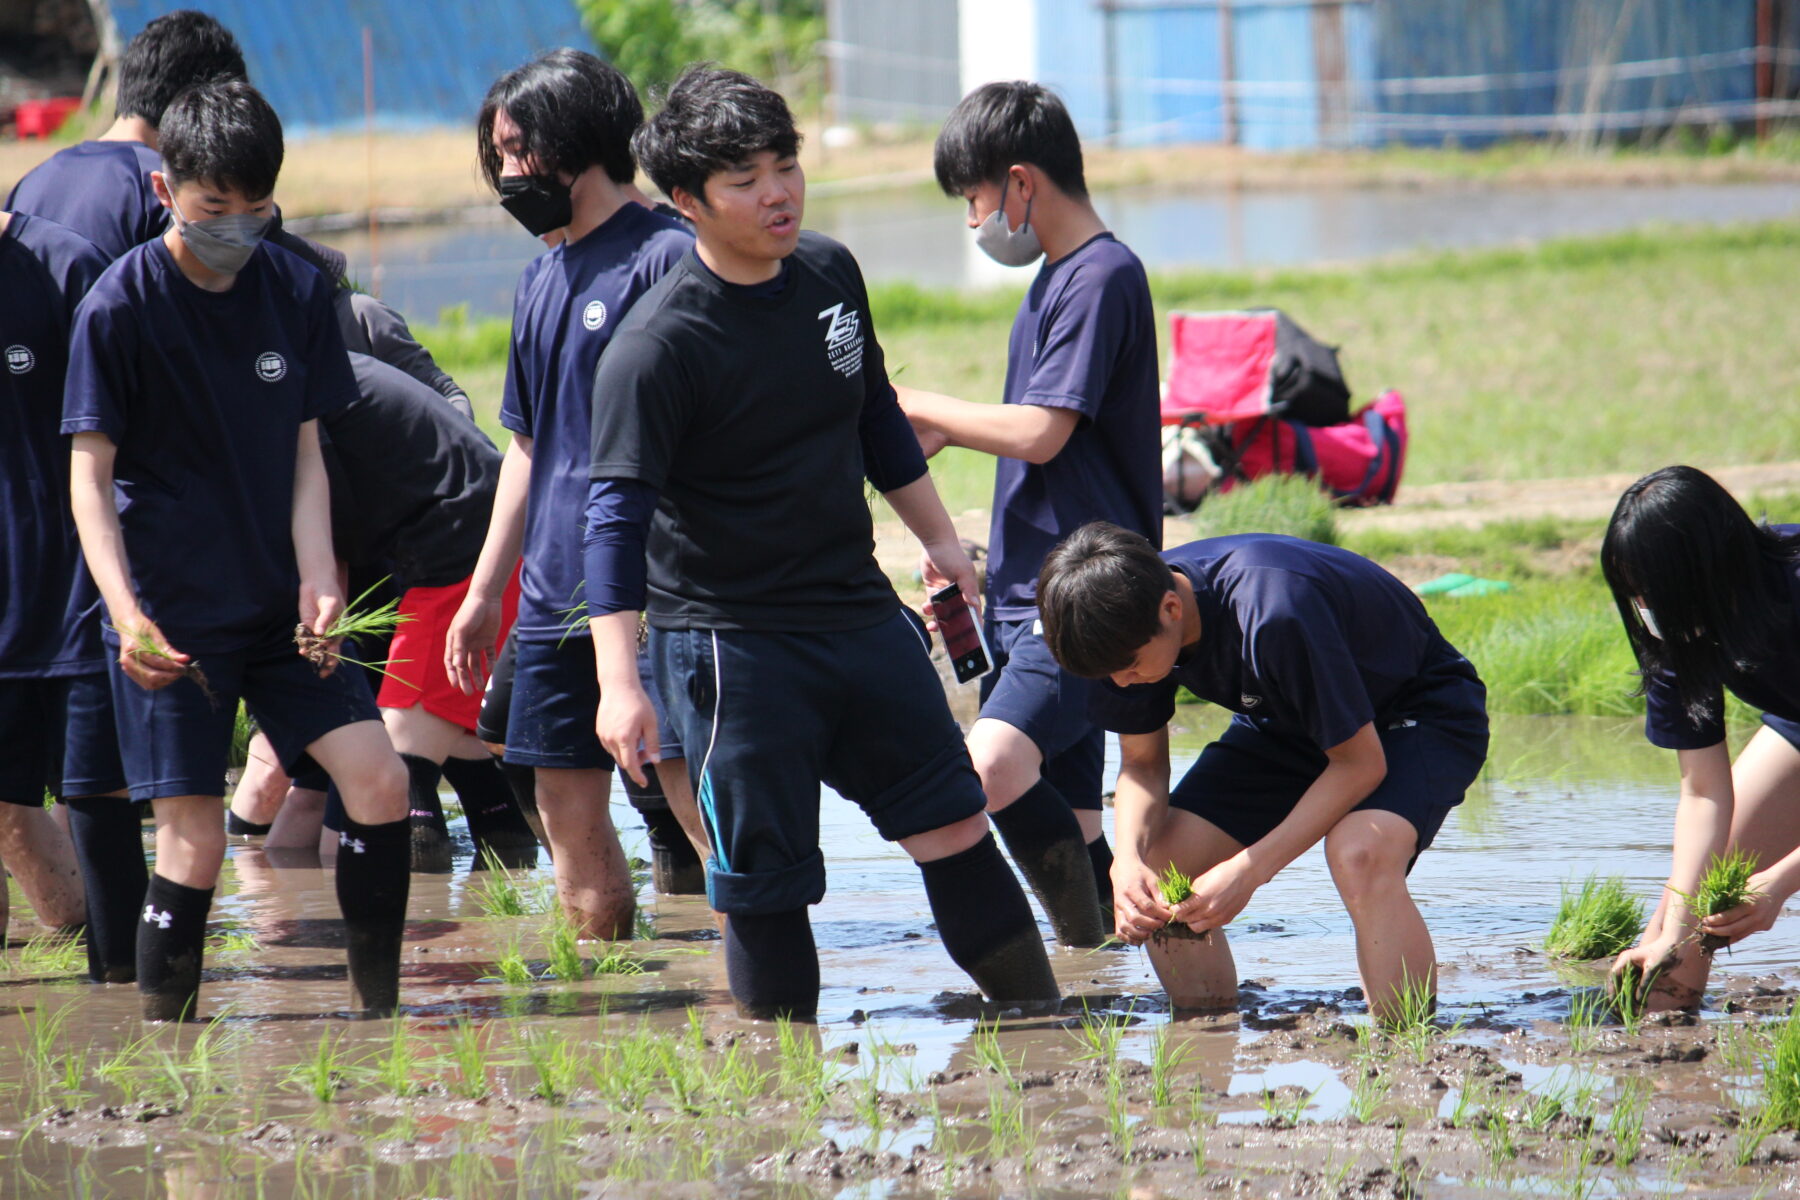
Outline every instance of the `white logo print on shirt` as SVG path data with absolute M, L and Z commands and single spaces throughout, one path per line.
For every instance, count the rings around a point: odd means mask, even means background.
M 592 331 L 600 329 L 605 322 L 607 315 L 607 310 L 605 304 L 597 299 L 588 303 L 583 312 L 583 323 L 586 329 Z
M 273 383 L 282 379 L 287 372 L 287 363 L 279 353 L 271 351 L 262 354 L 256 359 L 255 368 L 258 377 L 266 382 Z
M 847 309 L 842 301 L 820 312 L 817 319 L 830 321 L 824 337 L 829 364 L 842 375 L 853 376 L 861 370 L 863 357 L 864 341 L 860 315 L 856 309 Z
M 7 367 L 13 374 L 20 375 L 30 372 L 35 367 L 35 355 L 27 346 L 16 344 L 6 348 L 5 352 Z

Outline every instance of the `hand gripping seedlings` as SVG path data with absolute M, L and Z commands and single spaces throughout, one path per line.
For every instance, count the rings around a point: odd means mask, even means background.
M 114 630 L 131 649 L 136 659 L 163 659 L 179 669 L 186 677 L 197 685 L 210 702 L 217 700 L 206 677 L 197 661 L 190 661 L 184 666 L 166 658 L 164 646 L 144 627 L 140 626 L 127 630 L 114 626 Z
M 1192 880 L 1174 864 L 1170 863 L 1157 881 L 1163 903 L 1172 909 L 1192 897 Z M 1205 940 L 1210 934 L 1194 932 L 1189 926 L 1177 921 L 1172 921 L 1151 935 L 1154 941 L 1171 938 L 1193 940 Z
M 385 577 L 364 591 L 343 610 L 323 633 L 314 633 L 304 622 L 296 625 L 293 639 L 305 658 L 322 671 L 338 661 L 381 669 L 382 664 L 362 662 L 344 655 L 332 647 L 344 640 L 365 637 L 382 637 L 392 634 L 409 616 L 399 612 L 399 598 L 376 607 L 363 607 L 370 595 L 389 581 Z
M 1761 897 L 1763 893 L 1750 887 L 1750 880 L 1757 868 L 1757 858 L 1740 850 L 1733 850 L 1723 855 L 1713 855 L 1693 895 L 1682 895 L 1695 916 L 1702 918 L 1721 914 Z M 1711 934 L 1701 936 L 1701 947 L 1704 952 L 1713 952 L 1727 944 L 1727 939 Z

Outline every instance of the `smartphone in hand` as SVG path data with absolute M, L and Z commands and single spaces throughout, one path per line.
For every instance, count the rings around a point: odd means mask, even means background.
M 933 619 L 944 642 L 958 683 L 966 683 L 988 674 L 992 668 L 992 660 L 980 627 L 958 586 L 951 585 L 931 595 Z

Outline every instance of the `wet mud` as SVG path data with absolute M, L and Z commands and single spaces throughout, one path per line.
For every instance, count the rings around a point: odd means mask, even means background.
M 821 812 L 832 889 L 813 915 L 823 983 L 817 1027 L 744 1022 L 732 1012 L 713 925 L 702 901 L 640 893 L 646 914 L 632 943 L 557 945 L 547 903 L 548 864 L 507 878 L 471 870 L 459 820 L 455 874 L 415 877 L 402 970 L 402 1013 L 393 1021 L 353 1021 L 329 869 L 272 865 L 260 851 L 235 844 L 213 918 L 198 1023 L 144 1026 L 132 987 L 84 983 L 79 949 L 23 937 L 23 907 L 0 971 L 0 1196 L 568 1197 L 1235 1196 L 1275 1197 L 1772 1196 L 1800 1190 L 1800 1139 L 1767 1121 L 1769 1048 L 1795 997 L 1798 921 L 1721 954 L 1704 1010 L 1625 1024 L 1594 1002 L 1603 972 L 1554 962 L 1539 950 L 1562 883 L 1600 868 L 1650 897 L 1665 868 L 1674 794 L 1673 757 L 1646 750 L 1631 724 L 1536 719 L 1501 722 L 1490 777 L 1452 818 L 1411 879 L 1443 960 L 1437 1020 L 1387 1035 L 1372 1032 L 1355 974 L 1349 924 L 1314 853 L 1260 893 L 1229 931 L 1244 980 L 1235 1012 L 1172 1015 L 1141 950 L 1049 948 L 1065 1002 L 1051 1013 L 986 1005 L 943 953 L 911 861 L 873 836 L 854 807 L 827 795 Z M 1207 719 L 1184 708 L 1178 754 L 1198 753 Z M 620 803 L 612 811 L 632 852 L 644 851 L 636 816 Z

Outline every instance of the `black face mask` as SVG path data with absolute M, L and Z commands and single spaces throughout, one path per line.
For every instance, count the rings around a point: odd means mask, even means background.
M 551 176 L 531 175 L 510 175 L 499 178 L 500 205 L 536 238 L 571 224 L 572 219 L 571 186 Z

